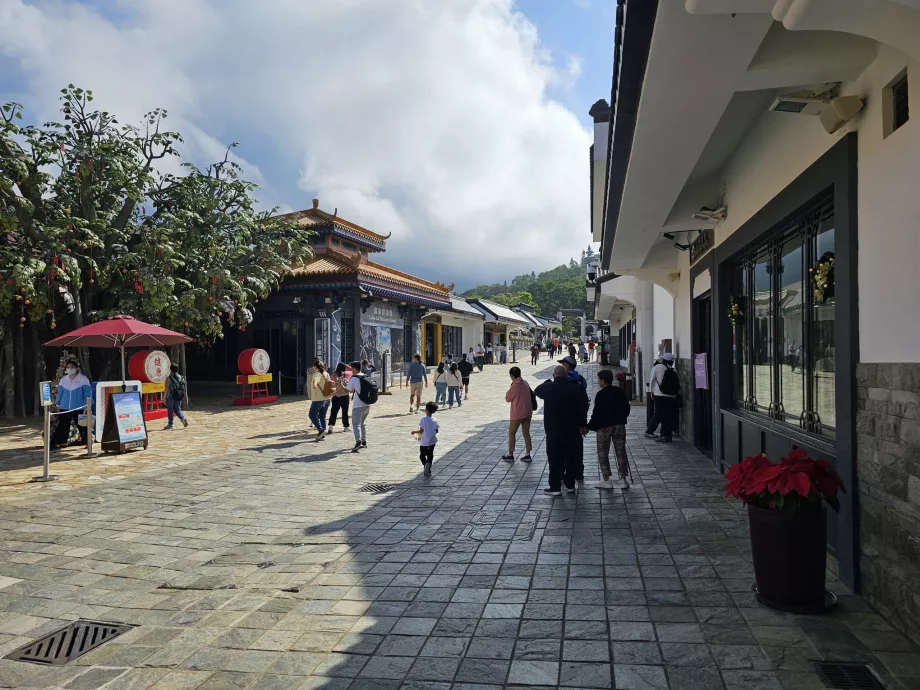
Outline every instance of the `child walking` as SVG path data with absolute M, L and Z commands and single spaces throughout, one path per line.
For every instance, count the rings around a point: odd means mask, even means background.
M 419 428 L 410 433 L 418 438 L 420 445 L 420 460 L 423 465 L 424 471 L 424 476 L 431 477 L 431 468 L 433 461 L 433 455 L 439 429 L 439 424 L 433 415 L 438 410 L 438 406 L 433 402 L 428 402 L 425 407 L 425 416 L 420 419 L 419 424 Z

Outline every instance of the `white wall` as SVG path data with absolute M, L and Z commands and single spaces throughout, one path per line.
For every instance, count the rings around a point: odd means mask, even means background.
M 480 319 L 469 319 L 441 312 L 442 325 L 447 326 L 461 327 L 463 330 L 462 335 L 463 349 L 463 353 L 467 353 L 471 347 L 475 350 L 479 343 L 483 343 L 483 325 L 484 321 Z
M 653 354 L 657 354 L 658 345 L 665 339 L 674 339 L 674 299 L 666 289 L 654 283 L 653 292 L 653 327 L 654 349 Z
M 858 196 L 859 218 L 858 279 L 860 338 L 860 362 L 920 362 L 920 351 L 915 346 L 920 320 L 920 273 L 915 266 L 920 255 L 920 83 L 920 64 L 885 46 L 880 46 L 878 56 L 857 80 L 843 84 L 840 93 L 860 95 L 867 100 L 865 110 L 841 130 L 830 136 L 822 129 L 817 117 L 780 113 L 765 113 L 751 130 L 723 170 L 728 216 L 716 230 L 716 244 L 721 243 L 850 131 L 858 131 Z M 907 65 L 913 118 L 887 138 L 883 139 L 882 110 L 883 88 Z M 682 346 L 689 335 L 689 304 L 681 299 L 677 329 Z M 681 297 L 687 273 L 681 268 Z M 682 316 L 685 311 L 687 323 L 685 331 Z

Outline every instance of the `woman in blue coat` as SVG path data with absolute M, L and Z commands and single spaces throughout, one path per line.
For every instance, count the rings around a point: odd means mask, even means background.
M 66 445 L 70 434 L 71 426 L 77 422 L 79 416 L 85 409 L 87 398 L 92 396 L 92 387 L 88 378 L 80 372 L 80 365 L 76 359 L 70 359 L 65 366 L 65 375 L 58 384 L 55 402 L 58 410 L 63 413 L 58 415 L 58 423 L 51 440 L 51 447 L 56 449 Z M 85 445 L 87 436 L 86 428 L 77 425 L 80 441 L 73 444 Z

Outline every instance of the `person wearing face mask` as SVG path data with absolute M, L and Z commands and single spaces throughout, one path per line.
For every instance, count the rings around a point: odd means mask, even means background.
M 92 388 L 89 379 L 80 372 L 80 366 L 76 359 L 71 359 L 66 363 L 64 376 L 58 384 L 55 404 L 62 413 L 58 415 L 58 424 L 52 436 L 51 447 L 57 449 L 66 445 L 69 438 L 71 426 L 77 422 L 79 416 L 85 409 L 86 399 L 92 396 Z M 74 442 L 74 445 L 85 445 L 87 437 L 86 427 L 77 425 L 80 438 L 79 442 Z

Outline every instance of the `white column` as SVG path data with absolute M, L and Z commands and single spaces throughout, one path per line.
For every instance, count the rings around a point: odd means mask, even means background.
M 654 341 L 654 284 L 650 281 L 639 281 L 637 316 L 637 346 L 641 353 L 641 364 L 637 372 L 638 383 L 644 400 L 648 373 L 657 353 L 657 345 Z

